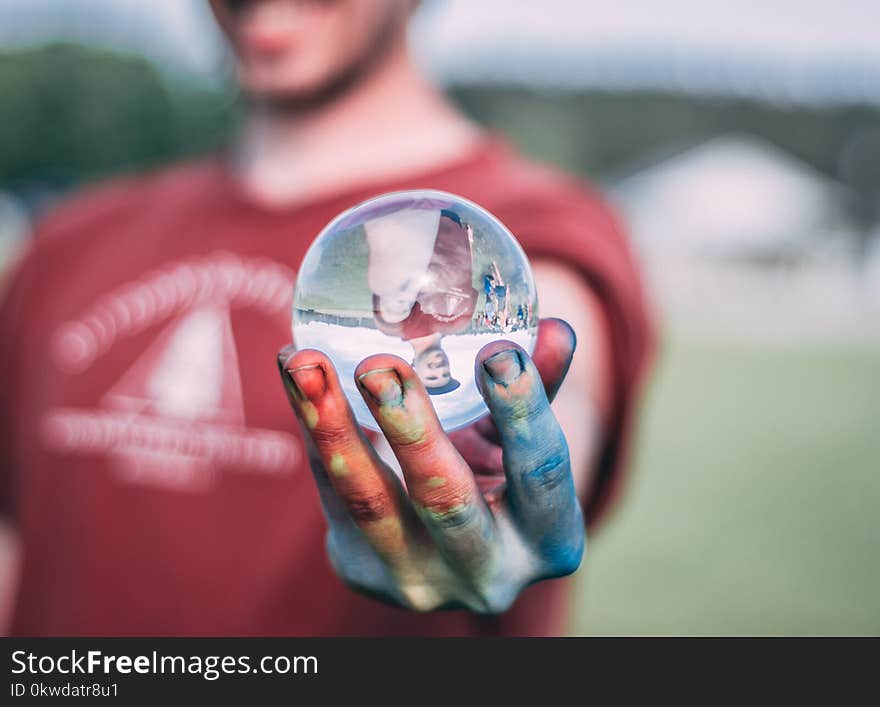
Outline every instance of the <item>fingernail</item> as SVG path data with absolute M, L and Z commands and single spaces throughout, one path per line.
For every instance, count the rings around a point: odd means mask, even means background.
M 312 364 L 285 370 L 293 383 L 297 393 L 304 399 L 314 399 L 321 396 L 324 392 L 326 388 L 326 381 L 323 369 L 317 364 Z
M 376 369 L 362 374 L 357 378 L 360 384 L 378 404 L 393 403 L 402 403 L 402 389 L 400 379 L 395 369 Z
M 484 361 L 483 366 L 495 382 L 506 385 L 516 380 L 523 373 L 523 368 L 519 353 L 515 348 L 510 350 L 502 351 L 492 356 Z

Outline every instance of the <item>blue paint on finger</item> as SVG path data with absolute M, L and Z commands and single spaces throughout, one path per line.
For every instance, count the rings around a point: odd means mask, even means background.
M 481 390 L 493 416 L 503 450 L 504 469 L 508 484 L 508 499 L 514 516 L 527 537 L 537 548 L 547 567 L 548 576 L 560 576 L 575 570 L 583 553 L 584 537 L 583 520 L 572 477 L 568 446 L 561 428 L 553 413 L 537 368 L 525 352 L 512 346 L 501 350 L 491 350 L 477 372 Z

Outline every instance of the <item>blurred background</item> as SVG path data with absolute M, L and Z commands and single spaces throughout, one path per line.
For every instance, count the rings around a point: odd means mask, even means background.
M 472 116 L 508 136 L 529 155 L 558 164 L 599 184 L 625 217 L 665 331 L 656 376 L 648 390 L 628 493 L 591 542 L 569 631 L 573 634 L 880 633 L 880 134 L 880 6 L 873 0 L 739 0 L 596 1 L 432 0 L 423 4 L 412 38 L 420 59 Z M 234 132 L 241 111 L 228 57 L 203 0 L 1 0 L 0 16 L 0 270 L 7 269 L 28 237 L 35 219 L 72 188 L 119 173 L 143 169 L 213 149 Z

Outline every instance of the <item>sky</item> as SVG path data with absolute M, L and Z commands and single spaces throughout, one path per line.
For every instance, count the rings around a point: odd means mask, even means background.
M 880 0 L 580 0 L 427 0 L 411 36 L 421 62 L 443 81 L 465 83 L 488 81 L 569 87 L 648 88 L 741 94 L 774 100 L 804 102 L 867 101 L 880 103 Z M 0 47 L 67 37 L 142 52 L 173 70 L 205 75 L 216 74 L 224 56 L 218 36 L 207 19 L 206 0 L 1 0 L 0 5 Z

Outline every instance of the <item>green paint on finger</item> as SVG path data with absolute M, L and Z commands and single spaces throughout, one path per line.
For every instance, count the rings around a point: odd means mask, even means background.
M 442 510 L 438 510 L 421 506 L 416 506 L 422 516 L 428 521 L 435 524 L 444 525 L 455 519 L 459 519 L 466 514 L 471 513 L 473 509 L 471 505 L 466 503 L 459 503 Z
M 345 460 L 341 454 L 333 454 L 330 459 L 329 470 L 335 477 L 340 478 L 347 476 L 350 473 Z
M 517 400 L 510 404 L 510 410 L 506 418 L 505 428 L 513 432 L 519 437 L 526 441 L 532 438 L 532 430 L 530 422 L 530 412 L 528 403 L 524 400 Z
M 401 405 L 380 405 L 379 413 L 386 422 L 393 430 L 395 441 L 406 443 L 414 443 L 424 439 L 426 433 L 424 425 L 418 421 L 413 419 L 412 415 Z
M 307 400 L 300 403 L 300 409 L 303 420 L 308 429 L 312 430 L 317 426 L 319 419 L 319 414 L 314 404 Z
M 446 485 L 447 481 L 445 477 L 438 476 L 434 476 L 429 478 L 426 483 L 428 487 L 433 489 L 440 488 Z

